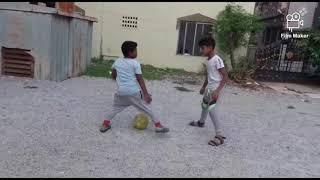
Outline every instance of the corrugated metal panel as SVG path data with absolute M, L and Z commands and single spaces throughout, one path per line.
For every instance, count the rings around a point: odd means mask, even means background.
M 70 26 L 70 43 L 71 41 L 73 47 L 71 50 L 71 54 L 73 61 L 72 66 L 72 70 L 71 75 L 74 76 L 78 76 L 78 75 L 83 73 L 85 70 L 87 66 L 90 61 L 91 57 L 92 34 L 92 27 L 88 21 L 84 21 L 79 19 L 72 19 Z
M 31 33 L 32 41 L 32 46 L 31 53 L 35 60 L 35 78 L 38 79 L 46 80 L 50 79 L 50 62 L 51 58 L 50 54 L 51 48 L 50 41 L 51 43 L 51 27 L 52 15 L 48 14 L 44 14 L 34 13 L 29 12 L 28 15 L 30 18 L 29 22 L 31 25 L 32 31 L 31 29 L 32 35 Z
M 92 45 L 93 39 L 92 41 L 93 36 L 92 38 L 93 34 L 93 22 L 88 22 L 88 41 L 87 56 L 87 68 L 88 66 L 91 62 L 92 52 Z
M 52 59 L 51 76 L 54 78 L 52 79 L 60 81 L 71 77 L 75 77 L 81 75 L 85 70 L 90 61 L 91 57 L 92 33 L 92 22 L 85 21 L 80 19 L 69 18 L 57 16 L 53 18 L 52 25 L 52 43 L 51 41 L 52 53 L 51 52 Z
M 39 79 L 43 79 L 59 81 L 82 74 L 85 70 L 91 59 L 93 22 L 85 19 L 78 18 L 74 18 L 67 16 L 61 16 L 57 14 L 47 14 L 23 11 L 4 10 L 0 10 L 0 23 L 7 26 L 0 26 L 0 47 L 15 48 L 26 49 L 30 50 L 30 54 L 34 57 L 34 78 Z M 0 72 L 1 70 L 1 62 L 0 64 Z
M 5 26 L 0 26 L 0 47 L 15 48 L 31 50 L 30 53 L 34 58 L 35 62 L 35 67 L 34 78 L 39 79 L 46 79 L 49 72 L 48 68 L 49 64 L 50 34 L 51 30 L 50 27 L 51 19 L 51 15 L 47 14 L 39 14 L 30 12 L 26 12 L 5 10 L 0 10 L 0 20 L 1 24 L 5 24 Z M 41 27 L 38 25 L 41 24 Z
M 68 18 L 57 16 L 53 16 L 52 21 L 51 32 L 51 79 L 56 81 L 60 81 L 68 78 L 68 62 L 72 60 L 69 57 L 69 30 L 70 18 Z

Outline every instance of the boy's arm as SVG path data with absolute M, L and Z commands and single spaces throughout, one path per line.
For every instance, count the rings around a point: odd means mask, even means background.
M 203 88 L 205 89 L 208 83 L 208 77 L 206 76 L 208 76 L 206 72 L 205 79 L 205 80 L 202 87 Z
M 116 80 L 117 74 L 117 73 L 116 69 L 112 69 L 112 74 L 111 75 L 114 80 Z
M 116 60 L 112 65 L 111 67 L 112 71 L 111 76 L 113 80 L 116 80 L 117 74 L 117 72 L 115 66 Z
M 224 67 L 217 70 L 220 72 L 220 73 L 222 77 L 222 79 L 217 89 L 219 92 L 220 92 L 227 82 L 228 80 L 228 75 L 226 70 Z
M 148 92 L 143 78 L 141 74 L 136 74 L 136 78 L 141 88 L 142 92 L 144 95 L 147 94 L 148 94 Z
M 147 103 L 150 103 L 152 100 L 147 90 L 144 80 L 142 76 L 142 74 L 136 74 L 136 78 L 141 88 L 143 95 L 144 98 Z
M 142 76 L 142 72 L 140 63 L 136 62 L 134 66 L 136 78 L 141 88 L 143 95 L 144 100 L 149 104 L 150 102 L 151 104 L 152 99 L 147 90 L 144 80 Z
M 207 86 L 208 82 L 207 73 L 205 75 L 205 80 L 201 89 L 200 92 L 201 95 L 204 93 L 205 89 Z
M 219 85 L 217 89 L 213 92 L 213 97 L 214 99 L 218 99 L 219 94 L 220 92 L 223 88 L 227 82 L 228 80 L 228 75 L 225 68 L 224 67 L 219 69 L 218 70 L 222 77 L 222 80 L 221 80 Z

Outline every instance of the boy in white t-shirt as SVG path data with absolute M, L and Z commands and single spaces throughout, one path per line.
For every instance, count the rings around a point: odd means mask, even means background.
M 203 96 L 202 109 L 201 117 L 199 121 L 193 121 L 188 125 L 200 127 L 204 127 L 207 116 L 209 114 L 215 128 L 216 135 L 213 139 L 209 141 L 209 145 L 217 146 L 223 144 L 225 138 L 222 134 L 221 130 L 220 121 L 217 116 L 216 111 L 217 106 L 221 100 L 222 97 L 220 97 L 222 91 L 228 79 L 228 76 L 224 66 L 223 60 L 217 55 L 216 55 L 214 51 L 215 47 L 215 40 L 210 37 L 200 40 L 199 45 L 201 49 L 202 54 L 207 57 L 206 65 L 207 69 L 206 78 L 204 83 L 200 91 Z
M 137 54 L 137 43 L 132 41 L 125 41 L 121 47 L 124 57 L 116 60 L 112 66 L 112 78 L 117 81 L 118 89 L 114 96 L 114 100 L 112 108 L 106 115 L 106 118 L 103 122 L 100 128 L 100 132 L 107 132 L 111 127 L 111 120 L 119 113 L 128 107 L 132 106 L 141 111 L 149 115 L 154 124 L 156 132 L 161 133 L 165 133 L 169 132 L 169 128 L 162 125 L 157 117 L 152 110 L 149 104 L 151 103 L 152 99 L 147 90 L 142 74 L 140 63 L 136 60 Z

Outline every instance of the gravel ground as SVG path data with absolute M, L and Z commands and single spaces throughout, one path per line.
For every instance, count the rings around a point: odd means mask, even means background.
M 188 121 L 199 119 L 201 96 L 197 93 L 200 86 L 186 85 L 185 87 L 195 92 L 182 92 L 175 89 L 177 85 L 167 80 L 163 81 L 150 81 L 146 83 L 153 96 L 153 108 L 161 117 L 164 123 L 171 128 L 171 132 L 167 134 L 155 134 L 151 125 L 145 131 L 139 131 L 132 128 L 132 120 L 137 112 L 134 108 L 129 108 L 114 118 L 113 129 L 104 134 L 100 133 L 98 129 L 106 111 L 111 105 L 116 85 L 111 80 L 96 78 L 82 77 L 70 79 L 59 83 L 46 81 L 40 81 L 6 77 L 0 77 L 0 177 L 7 177 L 320 177 L 320 114 L 319 110 L 320 99 L 311 99 L 307 102 L 302 101 L 301 97 L 266 91 L 252 91 L 231 86 L 227 87 L 219 115 L 223 122 L 225 135 L 227 139 L 225 144 L 219 147 L 213 147 L 206 144 L 213 134 L 213 127 L 209 119 L 206 127 L 202 129 L 187 126 Z M 39 88 L 23 88 L 26 86 L 35 86 Z M 295 109 L 287 109 L 291 105 Z

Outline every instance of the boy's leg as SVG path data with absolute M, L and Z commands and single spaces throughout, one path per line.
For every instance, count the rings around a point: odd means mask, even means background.
M 218 107 L 219 107 L 223 98 L 223 90 L 222 90 L 220 95 L 217 101 L 216 105 L 209 113 L 209 115 L 213 123 L 215 130 L 215 135 L 213 139 L 209 141 L 209 145 L 217 146 L 223 144 L 224 142 L 225 137 L 222 135 L 222 131 L 220 119 L 217 113 L 219 111 Z
M 206 110 L 202 109 L 200 120 L 196 121 L 192 121 L 188 124 L 191 126 L 202 127 L 204 127 L 206 119 L 207 119 L 208 112 Z
M 110 120 L 111 121 L 115 116 L 129 106 L 125 105 L 116 105 L 115 103 L 112 107 L 111 111 L 107 113 L 107 115 L 105 116 L 107 120 Z
M 207 110 L 206 110 L 202 108 L 200 119 L 197 121 L 193 121 L 188 124 L 192 126 L 204 127 L 206 119 L 207 119 L 208 114 Z M 203 100 L 201 101 L 204 101 L 208 99 L 209 98 L 208 95 L 209 94 L 208 91 L 210 90 L 206 89 L 203 96 Z
M 106 119 L 104 120 L 102 125 L 100 129 L 101 132 L 104 132 L 111 128 L 111 120 L 119 113 L 129 106 L 129 102 L 124 98 L 120 96 L 116 93 L 114 96 L 114 100 L 112 108 L 110 112 L 105 115 Z
M 202 109 L 201 116 L 199 122 L 204 124 L 207 118 L 208 114 L 208 112 L 206 110 Z
M 135 95 L 130 97 L 130 105 L 134 106 L 134 107 L 150 116 L 151 119 L 155 125 L 157 133 L 158 132 L 168 132 L 169 130 L 169 129 L 161 125 L 161 124 L 158 118 L 153 112 L 151 108 L 147 103 L 143 101 L 143 98 L 140 93 L 138 93 Z
M 215 128 L 215 134 L 216 134 L 213 139 L 208 142 L 208 144 L 214 146 L 218 146 L 224 143 L 224 141 L 225 137 L 222 134 L 221 126 L 220 121 L 220 120 L 217 116 L 215 107 L 213 110 L 209 112 L 209 114 Z
M 215 129 L 215 133 L 217 137 L 219 134 L 220 136 L 222 135 L 221 124 L 218 117 L 217 118 L 217 113 L 215 108 L 213 109 L 209 112 L 209 114 L 211 119 L 213 123 Z

